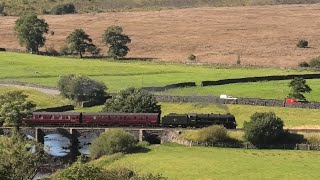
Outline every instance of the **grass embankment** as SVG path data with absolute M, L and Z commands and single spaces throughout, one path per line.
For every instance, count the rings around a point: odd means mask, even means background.
M 43 85 L 52 87 L 56 87 L 60 75 L 72 73 L 88 75 L 97 80 L 104 82 L 108 87 L 110 92 L 116 92 L 124 88 L 132 86 L 137 87 L 158 86 L 162 86 L 174 83 L 194 81 L 199 85 L 205 80 L 217 80 L 222 79 L 274 75 L 316 73 L 311 71 L 288 70 L 268 68 L 253 68 L 206 66 L 197 66 L 181 64 L 170 64 L 153 62 L 131 61 L 122 61 L 90 60 L 86 59 L 82 60 L 74 58 L 62 58 L 40 56 L 24 54 L 0 52 L 0 81 L 17 81 Z M 284 98 L 285 94 L 280 96 L 274 89 L 279 89 L 279 83 L 282 84 L 282 89 L 287 86 L 286 82 L 272 81 L 268 89 L 254 85 L 250 87 L 251 82 L 246 85 L 236 84 L 222 86 L 189 88 L 169 91 L 169 94 L 190 95 L 217 95 L 229 92 L 236 95 L 257 96 L 264 98 Z M 310 94 L 316 101 L 318 93 L 315 91 Z M 237 91 L 238 94 L 232 93 Z
M 238 124 L 237 128 L 243 128 L 243 121 L 249 121 L 252 114 L 256 112 L 267 112 L 271 111 L 276 113 L 284 122 L 286 128 L 320 128 L 320 120 L 319 118 L 320 114 L 319 110 L 311 109 L 288 108 L 276 107 L 253 106 L 245 105 L 220 105 L 200 103 L 167 103 L 163 102 L 161 103 L 162 115 L 163 116 L 170 113 L 226 113 L 228 112 L 234 115 Z M 81 112 L 98 112 L 102 110 L 103 106 L 95 106 L 97 107 L 86 108 L 82 108 L 75 110 Z
M 141 153 L 128 155 L 111 163 L 106 156 L 92 163 L 103 167 L 107 169 L 119 166 L 131 167 L 139 172 L 145 173 L 149 172 L 162 174 L 170 179 L 298 179 L 302 178 L 309 179 L 315 179 L 320 176 L 320 172 L 317 170 L 320 164 L 318 160 L 320 152 L 310 151 L 294 151 L 272 150 L 258 150 L 236 149 L 215 148 L 197 147 L 187 147 L 169 144 L 169 145 L 154 146 L 150 147 L 151 151 L 147 153 Z
M 120 11 L 145 10 L 154 10 L 174 8 L 179 8 L 209 6 L 244 6 L 263 5 L 286 4 L 303 4 L 316 3 L 319 1 L 311 0 L 304 0 L 300 1 L 292 0 L 287 1 L 283 0 L 263 0 L 265 1 L 257 0 L 245 0 L 241 1 L 235 0 L 217 0 L 213 1 L 203 0 L 190 0 L 186 1 L 176 0 L 159 0 L 155 1 L 143 0 L 117 0 L 116 2 L 113 0 L 97 0 L 93 1 L 73 0 L 72 3 L 76 6 L 77 12 L 81 13 L 92 12 Z M 58 1 L 46 0 L 39 1 L 35 3 L 31 0 L 2 0 L 5 4 L 5 12 L 10 15 L 19 15 L 24 13 L 27 11 L 33 11 L 39 14 L 44 14 L 42 13 L 49 12 L 55 5 L 66 3 L 70 3 L 70 0 L 62 0 Z
M 21 91 L 29 97 L 27 99 L 37 104 L 37 109 L 50 107 L 54 107 L 64 105 L 71 104 L 73 103 L 69 100 L 59 96 L 53 96 L 45 94 L 35 90 L 23 88 L 8 87 L 0 86 L 0 95 L 1 95 L 9 91 L 11 91 L 16 90 Z

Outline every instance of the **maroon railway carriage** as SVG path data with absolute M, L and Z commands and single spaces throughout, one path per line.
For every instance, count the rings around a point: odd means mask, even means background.
M 22 120 L 22 123 L 29 124 L 33 124 L 52 125 L 71 125 L 80 124 L 81 122 L 81 113 L 73 112 L 33 112 L 33 114 L 31 118 L 27 118 Z
M 158 113 L 82 113 L 82 122 L 83 124 L 92 125 L 106 125 L 110 126 L 114 125 L 129 126 L 136 126 L 134 125 L 141 126 L 154 126 L 159 125 L 160 121 L 160 114 Z

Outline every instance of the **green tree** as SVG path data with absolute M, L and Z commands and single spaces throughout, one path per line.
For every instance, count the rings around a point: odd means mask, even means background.
M 73 100 L 80 101 L 93 100 L 97 100 L 104 99 L 107 93 L 106 94 L 107 87 L 101 82 L 99 82 L 90 78 L 86 76 L 71 74 L 70 75 L 66 75 L 62 76 L 58 82 L 58 87 L 60 91 L 63 96 Z
M 120 152 L 127 153 L 132 151 L 133 149 L 137 144 L 137 142 L 132 134 L 125 131 L 121 129 L 111 129 L 105 133 L 101 134 L 91 145 L 90 148 L 91 158 L 95 159 L 100 157 L 104 155 L 112 154 Z
M 274 112 L 267 112 L 259 113 L 255 112 L 250 118 L 249 122 L 244 121 L 244 126 L 245 138 L 250 142 L 256 145 L 261 144 L 274 144 L 278 142 L 284 134 L 283 126 L 284 126 L 283 122 L 279 117 L 278 118 Z
M 109 26 L 105 31 L 103 35 L 103 40 L 107 46 L 108 45 L 109 45 L 108 56 L 110 56 L 112 58 L 117 59 L 123 57 L 127 55 L 128 51 L 130 51 L 126 44 L 130 43 L 131 41 L 130 37 L 124 34 L 123 35 L 123 31 L 122 27 L 118 26 Z
M 289 83 L 289 87 L 291 87 L 291 91 L 288 95 L 289 98 L 293 98 L 299 100 L 306 101 L 306 99 L 303 93 L 309 93 L 313 90 L 309 87 L 310 86 L 306 84 L 306 80 L 302 78 L 295 78 Z
M 28 51 L 32 53 L 39 53 L 39 48 L 43 47 L 45 43 L 46 40 L 44 36 L 45 33 L 48 33 L 49 27 L 49 26 L 45 21 L 44 19 L 40 19 L 34 14 L 26 14 L 28 15 L 21 16 L 15 23 L 15 31 L 18 39 L 21 46 L 25 46 L 27 50 Z
M 20 120 L 27 117 L 32 114 L 33 110 L 37 106 L 31 102 L 27 100 L 27 95 L 25 95 L 20 91 L 10 91 L 2 95 L 0 95 L 0 125 L 11 126 L 19 127 L 20 123 Z
M 36 142 L 31 140 L 27 140 L 15 131 L 10 137 L 4 136 L 0 136 L 0 180 L 6 180 L 31 179 L 35 175 L 37 170 L 42 164 L 45 161 L 46 157 L 45 153 L 44 153 L 42 145 Z
M 103 112 L 112 112 L 131 113 L 159 113 L 161 109 L 160 105 L 156 104 L 158 103 L 154 96 L 148 92 L 141 89 L 139 89 L 131 87 L 124 90 L 121 90 L 118 95 L 112 97 L 112 99 L 108 100 L 107 101 L 102 111 Z
M 70 50 L 75 51 L 80 55 L 80 59 L 81 58 L 83 57 L 83 53 L 85 53 L 88 48 L 94 44 L 92 44 L 92 40 L 90 37 L 84 30 L 80 29 L 75 29 L 74 31 L 70 33 L 66 40 L 70 47 Z

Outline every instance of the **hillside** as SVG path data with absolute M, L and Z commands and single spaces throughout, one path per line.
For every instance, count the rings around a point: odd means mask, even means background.
M 148 0 L 89 0 L 58 0 L 60 1 L 52 0 L 43 0 L 35 2 L 34 0 L 0 0 L 0 4 L 4 7 L 4 13 L 8 15 L 20 15 L 30 11 L 35 12 L 38 14 L 43 14 L 50 13 L 52 9 L 58 5 L 69 3 L 74 4 L 78 13 L 97 12 L 124 11 L 135 11 L 156 10 L 165 9 L 180 8 L 193 7 L 224 6 L 243 6 L 266 5 L 293 4 L 312 4 L 319 3 L 319 0 L 152 0 L 154 1 Z M 0 15 L 2 14 L 0 11 Z
M 296 66 L 300 62 L 318 56 L 320 52 L 320 21 L 316 21 L 320 16 L 320 5 L 285 5 L 279 6 L 240 7 L 197 8 L 173 10 L 138 12 L 119 12 L 95 14 L 83 14 L 56 16 L 52 15 L 43 16 L 49 24 L 52 31 L 54 31 L 54 36 L 48 35 L 47 47 L 53 47 L 58 50 L 65 43 L 65 39 L 68 34 L 76 28 L 83 28 L 87 33 L 91 35 L 96 44 L 105 49 L 101 41 L 101 35 L 108 26 L 113 25 L 118 25 L 123 26 L 125 33 L 131 36 L 132 40 L 128 57 L 133 58 L 153 58 L 159 60 L 185 62 L 191 53 L 196 55 L 201 63 L 226 63 L 235 64 L 239 56 L 242 64 L 277 66 Z M 0 17 L 0 35 L 2 38 L 1 47 L 12 48 L 21 48 L 14 34 L 13 28 L 16 17 Z M 295 47 L 299 39 L 305 39 L 309 41 L 310 47 L 302 49 Z

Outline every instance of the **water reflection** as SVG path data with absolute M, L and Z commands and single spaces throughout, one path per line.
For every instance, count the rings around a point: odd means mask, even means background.
M 89 147 L 94 140 L 98 137 L 97 135 L 93 133 L 90 133 L 79 137 L 78 139 L 80 147 L 79 150 L 80 153 L 86 156 L 90 156 Z
M 68 155 L 69 152 L 70 154 L 70 147 L 71 143 L 69 139 L 66 137 L 60 134 L 49 134 L 45 136 L 44 137 L 44 150 L 50 155 L 57 157 L 62 157 Z

